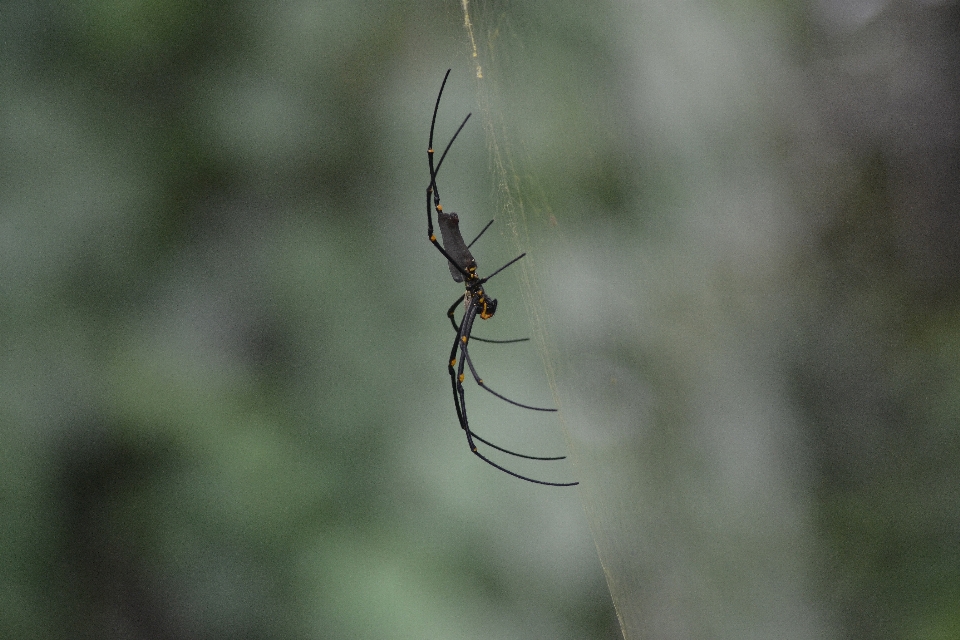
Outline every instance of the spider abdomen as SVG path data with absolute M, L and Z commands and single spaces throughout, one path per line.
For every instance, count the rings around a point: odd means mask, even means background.
M 438 210 L 437 215 L 444 249 L 457 263 L 465 271 L 471 272 L 476 269 L 476 262 L 463 239 L 459 227 L 459 219 L 456 213 L 448 213 Z M 456 282 L 463 282 L 464 278 L 462 272 L 452 264 L 448 262 L 451 275 Z

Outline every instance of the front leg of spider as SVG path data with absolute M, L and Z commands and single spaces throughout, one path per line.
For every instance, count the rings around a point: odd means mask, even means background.
M 486 295 L 483 285 L 500 272 L 525 256 L 521 254 L 486 277 L 477 275 L 477 264 L 469 249 L 491 225 L 491 220 L 469 245 L 462 240 L 457 213 L 443 212 L 436 178 L 441 166 L 454 141 L 469 119 L 468 113 L 451 138 L 435 165 L 433 140 L 439 103 L 450 71 L 448 69 L 437 97 L 431 123 L 428 145 L 428 161 L 430 180 L 426 190 L 426 205 L 428 221 L 428 239 L 446 260 L 452 280 L 465 285 L 464 295 L 449 308 L 447 314 L 457 334 L 447 363 L 458 421 L 465 434 L 471 452 L 490 466 L 519 479 L 534 483 L 553 486 L 574 486 L 578 482 L 560 483 L 544 481 L 519 474 L 498 464 L 479 451 L 476 443 L 479 442 L 503 453 L 521 458 L 542 461 L 562 460 L 565 456 L 547 457 L 533 456 L 515 452 L 492 443 L 473 432 L 468 419 L 464 390 L 465 368 L 469 367 L 472 376 L 477 385 L 501 400 L 521 408 L 538 411 L 552 412 L 557 409 L 535 407 L 517 402 L 489 388 L 480 377 L 469 354 L 468 343 L 472 338 L 478 341 L 503 344 L 524 341 L 528 338 L 508 340 L 487 340 L 472 336 L 473 325 L 478 316 L 484 320 L 492 318 L 497 311 L 497 300 Z M 443 244 L 439 242 L 434 231 L 433 212 L 435 212 Z M 455 309 L 463 301 L 464 313 L 458 324 L 455 318 Z

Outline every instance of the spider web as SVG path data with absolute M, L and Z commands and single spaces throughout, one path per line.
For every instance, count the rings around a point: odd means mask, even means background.
M 763 29 L 749 40 L 724 17 L 673 3 L 625 3 L 605 18 L 585 5 L 567 4 L 545 16 L 527 5 L 499 0 L 461 0 L 465 39 L 477 86 L 477 115 L 486 135 L 500 234 L 527 255 L 516 271 L 531 329 L 554 399 L 584 511 L 625 639 L 648 634 L 665 637 L 828 637 L 831 626 L 820 605 L 809 598 L 816 574 L 810 560 L 818 543 L 807 526 L 807 503 L 802 491 L 803 449 L 781 384 L 782 364 L 777 346 L 795 314 L 789 302 L 774 303 L 768 292 L 779 288 L 780 259 L 791 247 L 789 191 L 777 183 L 770 125 L 764 125 L 768 95 L 786 96 L 778 108 L 792 114 L 790 77 Z M 617 29 L 619 49 L 595 44 Z M 640 178 L 634 151 L 648 160 Z M 642 145 L 627 137 L 644 125 Z M 602 57 L 613 49 L 625 57 L 614 61 Z M 627 116 L 615 103 L 628 98 Z M 610 88 L 643 82 L 620 93 Z M 623 153 L 627 169 L 610 153 Z M 598 183 L 586 189 L 570 180 Z
M 515 122 L 536 120 L 536 100 L 510 98 L 529 95 L 536 81 L 523 73 L 532 73 L 525 63 L 530 57 L 508 11 L 494 1 L 474 2 L 461 0 L 465 32 L 477 85 L 477 113 L 484 129 L 495 193 L 498 224 L 501 235 L 512 242 L 517 253 L 526 252 L 527 256 L 517 264 L 516 272 L 530 325 L 530 336 L 536 346 L 552 393 L 573 471 L 579 484 L 580 496 L 622 630 L 626 639 L 639 637 L 639 558 L 636 505 L 639 459 L 630 454 L 631 447 L 602 447 L 584 413 L 578 410 L 572 390 L 592 384 L 583 371 L 589 370 L 560 350 L 553 338 L 552 318 L 562 311 L 562 269 L 548 267 L 552 257 L 566 255 L 569 243 L 555 215 L 548 196 L 535 175 L 524 168 L 532 164 L 524 137 L 516 134 Z M 560 292 L 556 306 L 544 298 L 544 289 Z

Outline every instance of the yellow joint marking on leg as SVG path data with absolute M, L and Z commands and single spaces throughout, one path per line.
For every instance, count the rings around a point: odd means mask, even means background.
M 478 379 L 477 381 L 478 385 L 482 386 L 483 385 L 483 381 L 482 379 Z
M 462 383 L 464 381 L 465 375 L 466 374 L 460 374 L 459 377 L 459 381 Z
M 428 149 L 428 153 L 432 154 L 434 153 L 434 149 L 431 147 L 429 148 Z
M 442 205 L 438 204 L 436 205 L 436 209 L 438 212 L 442 212 Z
M 465 344 L 467 343 L 468 339 L 466 335 L 465 335 L 461 337 L 462 342 Z
M 435 242 L 436 241 L 436 237 L 434 234 L 430 234 L 429 239 L 431 242 Z
M 450 359 L 450 367 L 454 367 L 456 364 L 456 359 L 452 359 L 451 361 Z

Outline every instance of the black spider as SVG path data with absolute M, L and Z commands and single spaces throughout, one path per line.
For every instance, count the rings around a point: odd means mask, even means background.
M 447 314 L 457 334 L 451 352 L 448 366 L 459 424 L 465 433 L 470 450 L 484 462 L 512 476 L 534 483 L 555 486 L 574 486 L 578 482 L 562 483 L 548 482 L 527 477 L 506 469 L 488 458 L 478 451 L 475 440 L 504 453 L 522 458 L 545 461 L 562 460 L 566 456 L 548 457 L 533 456 L 517 453 L 491 443 L 472 431 L 468 422 L 463 383 L 465 376 L 465 366 L 469 367 L 471 374 L 478 385 L 498 398 L 519 407 L 536 411 L 553 412 L 557 409 L 536 407 L 516 402 L 489 388 L 479 376 L 469 355 L 468 346 L 476 317 L 486 320 L 494 316 L 497 308 L 497 300 L 486 296 L 483 285 L 500 272 L 522 258 L 525 254 L 518 256 L 486 277 L 481 277 L 476 273 L 477 264 L 469 249 L 492 224 L 492 219 L 469 245 L 464 242 L 459 227 L 459 219 L 456 213 L 445 213 L 442 209 L 436 178 L 445 156 L 469 118 L 469 113 L 450 140 L 435 167 L 434 164 L 433 136 L 441 95 L 451 70 L 447 70 L 436 101 L 429 135 L 428 158 L 431 179 L 426 191 L 426 203 L 428 218 L 428 239 L 447 260 L 453 281 L 465 283 L 465 294 L 451 305 Z M 435 236 L 431 211 L 431 195 L 437 215 L 437 222 L 443 241 L 442 247 Z M 526 341 L 527 338 L 508 340 L 489 340 L 473 337 L 477 341 L 502 344 Z M 455 312 L 462 299 L 465 312 L 458 325 L 455 319 Z M 457 355 L 458 350 L 461 355 L 458 366 Z

